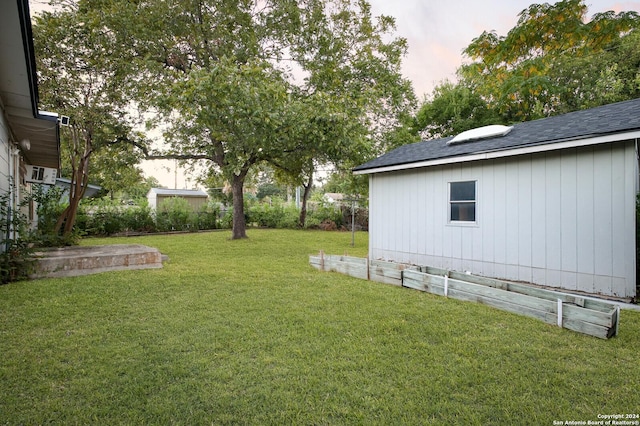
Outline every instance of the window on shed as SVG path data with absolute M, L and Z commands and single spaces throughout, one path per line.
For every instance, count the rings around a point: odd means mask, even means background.
M 476 181 L 464 181 L 462 182 L 450 182 L 449 189 L 449 197 L 450 211 L 449 218 L 451 222 L 476 222 Z

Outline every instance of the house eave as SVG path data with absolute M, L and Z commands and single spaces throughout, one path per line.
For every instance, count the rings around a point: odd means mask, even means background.
M 38 110 L 39 102 L 35 53 L 28 0 L 13 0 L 3 5 L 3 12 L 0 16 L 0 84 L 0 107 L 7 121 L 10 140 L 21 148 L 24 160 L 28 164 L 60 169 L 60 147 L 59 128 L 56 114 L 46 113 Z
M 538 144 L 495 151 L 480 152 L 452 157 L 445 157 L 421 161 L 358 170 L 354 170 L 352 174 L 359 175 L 372 174 L 406 170 L 442 165 L 494 159 L 508 157 L 554 151 L 572 148 L 611 143 L 628 140 L 633 140 L 640 139 L 640 129 L 635 130 L 605 135 L 591 136 L 561 141 L 549 141 Z

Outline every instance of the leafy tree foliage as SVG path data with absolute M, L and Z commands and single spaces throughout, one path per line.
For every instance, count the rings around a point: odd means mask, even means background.
M 432 100 L 423 104 L 416 115 L 416 127 L 421 130 L 423 138 L 438 138 L 457 134 L 468 129 L 501 122 L 502 118 L 493 110 L 489 108 L 487 104 L 481 96 L 463 83 L 457 84 L 446 81 L 436 87 L 432 93 Z
M 616 14 L 610 12 L 595 14 L 590 21 L 586 19 L 587 7 L 583 0 L 566 0 L 553 4 L 533 4 L 521 12 L 517 25 L 505 36 L 499 36 L 494 32 L 483 32 L 464 51 L 474 62 L 461 68 L 460 73 L 467 84 L 508 121 L 521 121 L 564 112 L 569 109 L 583 108 L 612 101 L 610 97 L 604 96 L 602 90 L 590 95 L 586 91 L 595 87 L 606 88 L 623 77 L 613 61 L 620 59 L 619 54 L 626 50 L 622 46 L 636 38 L 640 27 L 640 18 L 636 12 L 623 12 Z M 612 87 L 622 98 L 637 95 L 637 88 Z M 590 73 L 578 72 L 586 66 Z
M 459 82 L 445 82 L 436 87 L 430 98 L 423 103 L 416 118 L 417 124 L 427 137 L 437 137 L 455 134 L 468 129 L 489 124 L 503 124 L 534 119 L 633 98 L 640 97 L 640 18 L 636 12 L 607 12 L 594 15 L 590 20 L 586 19 L 587 7 L 583 0 L 566 0 L 555 3 L 533 4 L 520 13 L 518 23 L 504 36 L 485 31 L 464 50 L 472 62 L 458 69 Z
M 122 62 L 115 59 L 120 56 L 112 35 L 104 30 L 99 23 L 99 14 L 87 13 L 73 2 L 68 2 L 55 12 L 46 12 L 34 19 L 34 39 L 39 77 L 40 100 L 43 107 L 71 117 L 71 125 L 61 133 L 64 170 L 68 172 L 72 182 L 70 187 L 69 204 L 60 217 L 55 227 L 56 233 L 62 230 L 63 238 L 71 235 L 80 201 L 90 180 L 92 159 L 96 154 L 104 160 L 101 165 L 104 176 L 129 175 L 127 181 L 118 184 L 127 184 L 141 177 L 138 170 L 130 168 L 129 163 L 137 162 L 137 155 L 130 150 L 125 151 L 126 157 L 112 147 L 112 141 L 132 133 L 125 111 L 128 104 L 122 89 L 124 80 Z M 113 179 L 104 179 L 100 182 L 113 187 L 118 186 Z
M 242 187 L 250 170 L 263 162 L 270 162 L 286 173 L 304 182 L 311 182 L 314 163 L 327 161 L 353 165 L 372 155 L 384 142 L 384 133 L 413 102 L 412 86 L 400 75 L 400 61 L 406 50 L 406 41 L 393 37 L 394 21 L 388 17 L 372 18 L 369 3 L 364 0 L 221 0 L 132 2 L 123 0 L 79 1 L 80 8 L 99 14 L 106 32 L 114 37 L 114 44 L 122 47 L 120 54 L 127 59 L 136 99 L 143 105 L 161 113 L 168 149 L 148 154 L 152 158 L 174 158 L 193 161 L 205 160 L 230 183 L 233 195 L 233 238 L 246 238 Z

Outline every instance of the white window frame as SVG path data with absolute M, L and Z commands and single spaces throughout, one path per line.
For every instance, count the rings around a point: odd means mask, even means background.
M 447 205 L 448 211 L 447 213 L 448 223 L 454 225 L 477 225 L 478 221 L 478 180 L 460 180 L 458 181 L 452 181 L 448 182 L 448 199 Z M 474 182 L 474 200 L 451 200 L 451 190 L 452 184 L 463 183 L 469 183 Z M 474 208 L 474 220 L 452 220 L 452 205 L 455 204 L 473 204 Z

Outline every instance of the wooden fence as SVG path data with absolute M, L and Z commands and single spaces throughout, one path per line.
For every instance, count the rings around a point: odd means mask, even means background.
M 574 331 L 605 339 L 617 335 L 620 311 L 619 306 L 607 302 L 532 286 L 424 266 L 409 265 L 347 256 L 329 255 L 320 252 L 319 256 L 310 256 L 310 264 L 317 269 L 342 273 L 353 277 L 402 286 L 456 299 L 484 304 L 503 310 L 527 316 Z

